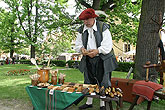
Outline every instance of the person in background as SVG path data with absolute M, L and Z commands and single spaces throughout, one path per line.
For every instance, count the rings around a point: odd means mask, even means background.
M 6 64 L 9 64 L 9 57 L 7 57 L 6 60 Z
M 95 10 L 90 8 L 86 8 L 79 16 L 79 19 L 83 21 L 83 25 L 79 27 L 78 32 L 78 33 L 75 44 L 75 50 L 78 52 L 83 54 L 79 67 L 79 69 L 84 75 L 84 84 L 97 84 L 101 87 L 102 86 L 106 87 L 104 88 L 111 86 L 111 81 L 110 83 L 111 76 L 111 72 L 117 68 L 117 62 L 112 48 L 113 44 L 112 43 L 112 39 L 111 34 L 109 30 L 109 25 L 106 24 L 106 23 L 99 21 L 95 20 L 97 19 L 95 18 L 99 16 L 95 14 Z M 93 107 L 92 102 L 93 102 L 93 98 L 87 98 L 87 102 L 83 105 L 79 107 L 79 109 L 83 109 L 92 108 Z M 105 110 L 105 102 L 101 100 L 100 101 L 100 110 Z
M 15 64 L 15 57 L 12 57 L 12 64 Z

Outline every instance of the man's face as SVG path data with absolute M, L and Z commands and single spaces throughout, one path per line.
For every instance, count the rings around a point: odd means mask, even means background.
M 90 18 L 82 21 L 85 23 L 83 24 L 90 28 L 94 25 L 95 19 L 96 18 Z

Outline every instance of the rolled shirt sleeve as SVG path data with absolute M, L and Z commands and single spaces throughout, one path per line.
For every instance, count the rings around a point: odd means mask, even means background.
M 99 53 L 105 54 L 104 55 L 109 53 L 112 49 L 113 44 L 112 43 L 112 37 L 110 32 L 107 28 L 102 34 L 103 35 L 103 39 L 101 43 L 101 45 L 102 46 L 98 47 Z M 77 36 L 75 43 L 75 51 L 79 53 L 81 53 L 80 49 L 85 46 L 83 46 L 82 38 L 82 34 L 78 33 Z M 87 42 L 90 43 L 92 42 Z
M 105 54 L 104 55 L 109 53 L 112 49 L 113 44 L 112 43 L 112 37 L 110 32 L 107 28 L 102 34 L 103 35 L 103 39 L 101 43 L 101 45 L 102 46 L 98 47 L 99 53 Z
M 82 38 L 82 34 L 78 33 L 77 36 L 75 43 L 75 51 L 79 53 L 81 53 L 80 49 L 83 47 L 83 44 L 81 36 Z

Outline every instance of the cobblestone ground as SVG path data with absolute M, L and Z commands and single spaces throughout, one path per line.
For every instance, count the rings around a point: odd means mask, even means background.
M 0 98 L 0 110 L 33 110 L 33 108 L 31 102 L 26 102 L 22 100 L 17 100 L 13 99 L 9 100 L 10 99 L 5 99 L 1 100 Z

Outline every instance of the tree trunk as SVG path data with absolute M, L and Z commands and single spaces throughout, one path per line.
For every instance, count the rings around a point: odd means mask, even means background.
M 92 8 L 96 10 L 98 10 L 100 5 L 100 0 L 93 0 L 93 4 Z
M 151 64 L 157 64 L 158 62 L 158 46 L 160 38 L 158 33 L 160 28 L 161 28 L 163 19 L 164 11 L 164 0 L 143 0 L 142 5 L 140 20 L 140 22 L 138 32 L 138 36 L 136 50 L 135 67 L 135 71 L 134 78 L 137 79 L 145 79 L 146 75 L 146 69 L 143 68 L 143 66 L 147 61 L 151 61 Z M 152 75 L 157 76 L 157 73 L 154 68 L 153 68 L 149 70 L 149 78 L 151 79 Z
M 14 53 L 14 35 L 13 37 L 14 29 L 14 23 L 12 23 L 13 25 L 11 30 L 11 34 L 12 33 L 10 37 L 11 39 L 10 40 L 11 44 L 10 49 L 10 58 L 12 58 Z
M 10 50 L 10 58 L 12 58 L 14 53 L 14 49 L 12 47 Z
M 37 35 L 38 29 L 37 31 L 38 25 L 37 26 L 38 20 L 38 5 L 37 7 L 38 3 L 38 0 L 36 0 L 36 5 L 37 3 L 36 7 L 36 11 L 35 22 L 35 32 L 33 38 L 32 42 L 33 40 L 34 44 L 37 40 Z M 35 58 L 35 46 L 33 45 L 31 45 L 31 58 Z M 32 6 L 32 3 L 31 4 Z
M 31 45 L 31 58 L 35 58 L 35 46 Z

